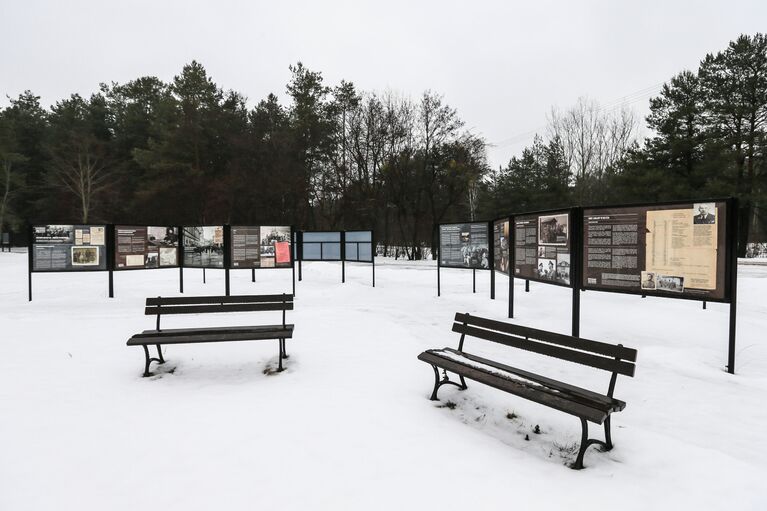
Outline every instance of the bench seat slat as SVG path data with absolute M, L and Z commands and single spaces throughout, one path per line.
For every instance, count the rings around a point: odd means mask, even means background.
M 472 326 L 464 325 L 460 323 L 454 323 L 452 330 L 455 332 L 482 339 L 544 355 L 550 356 L 608 371 L 630 376 L 634 376 L 634 364 L 626 361 L 617 361 L 613 359 L 546 343 L 527 339 L 514 335 Z
M 213 332 L 220 333 L 229 333 L 252 332 L 262 330 L 278 330 L 283 328 L 283 325 L 279 324 L 277 325 L 241 326 L 223 326 L 217 327 L 193 328 L 163 329 L 159 331 L 155 329 L 144 330 L 139 334 L 135 334 L 134 337 L 149 336 L 154 336 L 187 334 L 191 335 L 204 334 Z M 286 324 L 283 329 L 293 331 L 294 324 Z
M 283 303 L 278 303 L 227 304 L 209 305 L 188 305 L 166 306 L 147 306 L 145 309 L 145 315 L 155 315 L 159 314 L 163 315 L 182 314 L 216 313 L 235 312 L 279 311 L 294 309 L 293 303 L 289 302 Z
M 469 360 L 477 362 L 517 375 L 521 377 L 541 384 L 548 387 L 569 395 L 576 399 L 583 400 L 585 404 L 592 403 L 597 407 L 612 412 L 617 411 L 621 411 L 627 406 L 625 402 L 610 397 L 590 390 L 575 386 L 537 374 L 497 362 L 488 359 L 450 348 L 445 348 L 440 351 L 447 351 L 466 358 Z
M 614 358 L 616 357 L 627 361 L 636 362 L 637 350 L 612 344 L 560 334 L 523 326 L 461 313 L 455 313 L 455 323 L 462 323 L 509 334 L 535 339 L 583 351 L 587 351 Z
M 438 355 L 429 351 L 419 354 L 418 359 L 463 376 L 470 379 L 547 406 L 572 415 L 583 418 L 597 424 L 602 424 L 609 413 L 603 410 L 595 408 L 567 399 L 553 391 L 533 386 L 526 382 L 520 381 L 483 371 L 477 368 L 471 367 Z
M 212 332 L 198 335 L 190 334 L 163 335 L 153 336 L 135 336 L 130 338 L 127 343 L 128 346 L 142 345 L 199 343 L 212 342 L 242 341 L 255 340 L 262 340 L 288 338 L 292 338 L 292 330 L 283 330 L 269 330 L 235 333 L 218 333 Z
M 272 302 L 278 302 L 285 301 L 292 302 L 294 298 L 292 294 L 276 294 L 274 295 L 250 295 L 228 296 L 205 296 L 183 297 L 151 297 L 146 299 L 146 306 L 167 305 L 189 305 L 210 304 L 233 303 L 249 303 Z

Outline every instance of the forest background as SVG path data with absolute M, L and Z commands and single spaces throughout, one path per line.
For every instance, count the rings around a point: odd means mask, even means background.
M 349 81 L 326 85 L 321 74 L 299 63 L 291 65 L 285 105 L 272 93 L 249 109 L 244 94 L 218 86 L 199 61 L 190 62 L 169 83 L 148 75 L 123 83 L 102 83 L 98 92 L 85 98 L 76 93 L 46 109 L 32 90 L 23 92 L 0 111 L 0 232 L 12 231 L 23 241 L 26 223 L 114 223 L 148 225 L 290 224 L 302 229 L 374 229 L 380 245 L 400 247 L 408 258 L 419 259 L 435 244 L 436 223 L 492 219 L 515 213 L 572 206 L 729 197 L 739 198 L 739 252 L 744 254 L 747 241 L 767 242 L 767 35 L 739 36 L 720 52 L 705 55 L 696 70 L 684 70 L 669 79 L 651 101 L 645 123 L 627 106 L 607 109 L 586 96 L 567 109 L 552 108 L 547 114 L 547 127 L 503 167 L 491 168 L 487 160 L 488 141 L 466 127 L 458 112 L 437 92 L 428 90 L 416 97 L 396 91 L 360 91 Z M 650 135 L 639 137 L 644 127 Z

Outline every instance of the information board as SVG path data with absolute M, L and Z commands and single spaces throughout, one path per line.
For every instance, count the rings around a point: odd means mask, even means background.
M 32 271 L 38 272 L 51 271 L 98 271 L 107 269 L 106 238 L 106 225 L 42 225 L 33 227 L 32 260 Z
M 439 260 L 440 266 L 445 267 L 477 269 L 490 269 L 489 259 L 491 256 L 489 252 L 489 224 L 485 222 L 472 223 L 444 224 L 439 226 L 439 245 L 440 249 Z
M 231 268 L 280 268 L 291 267 L 292 262 L 291 255 L 291 226 L 231 226 Z
M 346 261 L 367 262 L 373 262 L 373 231 L 345 231 L 345 249 L 344 256 Z
M 500 219 L 493 222 L 494 250 L 494 268 L 495 270 L 507 275 L 509 274 L 510 248 L 509 241 L 510 227 L 510 223 L 509 219 Z
M 569 286 L 571 282 L 570 274 L 571 266 L 571 216 L 568 210 L 562 211 L 519 215 L 513 217 L 515 231 L 514 244 L 515 248 L 514 269 L 515 277 L 530 280 Z
M 651 295 L 673 296 L 715 301 L 727 301 L 726 276 L 727 219 L 727 202 L 720 201 L 662 205 L 609 207 L 584 209 L 583 226 L 583 288 Z
M 322 232 L 302 232 L 302 260 L 313 261 L 341 261 L 341 231 L 324 231 Z
M 115 270 L 165 268 L 178 266 L 178 228 L 174 227 L 152 226 L 128 226 L 116 225 L 115 229 L 114 252 Z
M 183 263 L 185 267 L 208 268 L 224 268 L 224 230 L 223 226 L 194 226 L 192 227 L 183 227 L 183 235 L 182 237 L 184 249 Z

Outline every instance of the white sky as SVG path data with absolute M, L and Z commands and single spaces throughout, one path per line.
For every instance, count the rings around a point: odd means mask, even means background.
M 608 106 L 626 96 L 629 105 L 644 117 L 648 98 L 664 81 L 685 68 L 695 69 L 706 53 L 720 50 L 740 34 L 767 30 L 767 1 L 728 1 L 712 2 L 637 0 L 630 2 L 401 1 L 397 0 L 361 1 L 241 2 L 229 1 L 82 1 L 0 0 L 0 107 L 27 88 L 40 95 L 45 106 L 76 92 L 86 95 L 96 90 L 100 82 L 122 82 L 150 74 L 169 81 L 189 61 L 198 59 L 220 87 L 240 91 L 249 98 L 249 107 L 273 91 L 283 98 L 289 74 L 288 65 L 300 60 L 312 70 L 321 71 L 330 86 L 346 78 L 360 89 L 381 91 L 388 88 L 416 97 L 426 88 L 441 92 L 471 129 L 496 145 L 489 153 L 491 165 L 498 166 L 520 151 L 543 126 L 552 104 L 565 108 L 585 94 Z

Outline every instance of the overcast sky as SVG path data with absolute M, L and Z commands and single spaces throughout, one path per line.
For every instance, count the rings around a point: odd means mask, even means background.
M 91 94 L 101 82 L 122 82 L 149 74 L 168 81 L 193 59 L 200 61 L 219 86 L 245 94 L 251 106 L 272 91 L 283 97 L 291 63 L 301 60 L 309 69 L 321 71 L 330 86 L 345 78 L 364 90 L 392 89 L 416 98 L 425 88 L 440 92 L 474 131 L 493 144 L 488 154 L 492 165 L 505 164 L 512 155 L 518 154 L 536 130 L 541 131 L 552 105 L 566 108 L 585 95 L 611 106 L 623 98 L 644 117 L 648 98 L 669 78 L 685 68 L 694 69 L 707 52 L 719 51 L 740 34 L 767 30 L 767 0 L 714 2 L 635 0 L 631 2 L 455 1 L 420 2 L 415 0 L 270 2 L 244 1 L 64 1 L 0 0 L 0 107 L 27 88 L 37 93 L 46 107 L 72 93 Z

